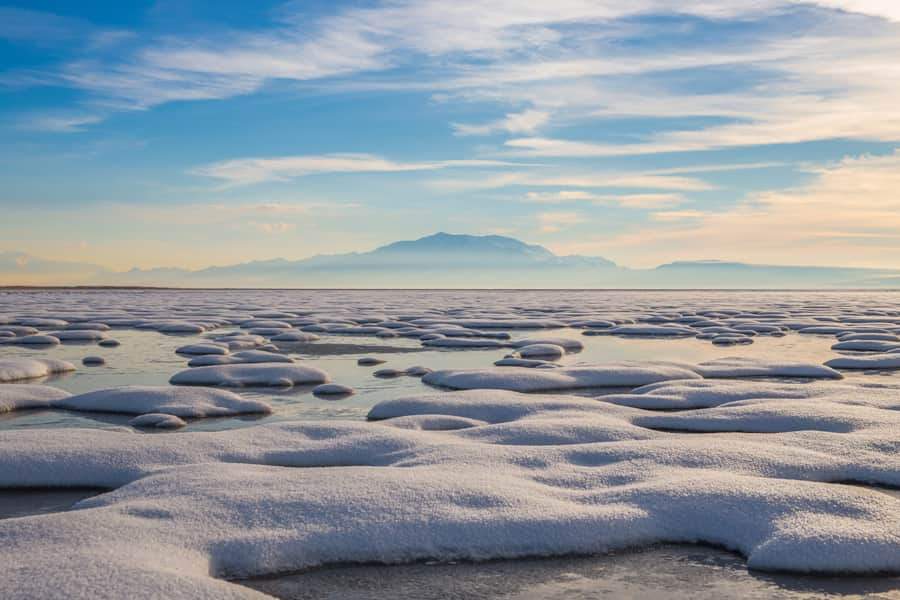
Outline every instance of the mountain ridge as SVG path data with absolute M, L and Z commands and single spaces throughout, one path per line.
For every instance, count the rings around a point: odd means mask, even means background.
M 674 261 L 649 269 L 636 269 L 620 266 L 605 258 L 579 255 L 560 256 L 542 246 L 499 235 L 472 235 L 439 232 L 413 240 L 402 240 L 379 246 L 370 251 L 311 256 L 296 260 L 277 258 L 214 266 L 193 270 L 171 267 L 115 271 L 96 265 L 42 259 L 19 252 L 0 252 L 0 279 L 15 284 L 30 285 L 45 280 L 54 285 L 152 285 L 186 287 L 335 287 L 580 288 L 785 288 L 801 286 L 829 288 L 854 287 L 895 287 L 900 281 L 900 269 L 872 269 L 844 267 L 784 265 L 764 265 L 721 260 Z

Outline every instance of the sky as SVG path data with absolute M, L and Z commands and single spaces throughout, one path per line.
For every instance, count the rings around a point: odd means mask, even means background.
M 175 0 L 112 2 L 31 0 L 0 7 L 0 252 L 22 252 L 47 259 L 86 262 L 118 270 L 170 266 L 189 268 L 354 251 L 437 232 L 509 235 L 566 254 L 602 256 L 629 267 L 650 267 L 677 260 L 721 259 L 758 263 L 900 268 L 900 1 L 888 0 L 557 0 L 553 2 L 420 0 L 267 2 Z

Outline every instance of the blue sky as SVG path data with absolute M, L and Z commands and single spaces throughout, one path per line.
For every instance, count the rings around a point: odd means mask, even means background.
M 600 255 L 630 267 L 709 258 L 765 263 L 900 267 L 900 102 L 900 3 L 890 0 L 630 0 L 560 0 L 556 2 L 195 2 L 35 2 L 0 6 L 0 249 L 112 267 L 200 266 L 358 250 L 439 231 L 506 234 L 565 253 Z

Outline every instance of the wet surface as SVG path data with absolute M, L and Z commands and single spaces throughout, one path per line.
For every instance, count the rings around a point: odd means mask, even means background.
M 0 519 L 23 517 L 63 511 L 67 510 L 82 500 L 104 493 L 106 490 L 94 488 L 82 488 L 69 488 L 49 489 L 41 488 L 8 490 L 10 489 L 0 489 Z
M 590 557 L 573 557 L 465 563 L 422 563 L 394 566 L 367 565 L 331 567 L 300 573 L 237 582 L 279 598 L 295 600 L 581 600 L 607 598 L 662 600 L 706 598 L 780 599 L 859 598 L 900 599 L 900 577 L 830 577 L 785 575 L 749 571 L 742 557 L 724 550 L 697 546 L 671 545 Z
M 288 389 L 237 389 L 238 393 L 272 403 L 274 410 L 272 415 L 196 420 L 180 431 L 231 429 L 270 421 L 337 419 L 364 419 L 370 408 L 379 401 L 435 390 L 415 377 L 377 378 L 373 372 L 386 368 L 406 369 L 416 364 L 436 369 L 487 368 L 509 353 L 511 349 L 423 349 L 417 339 L 388 339 L 383 346 L 359 336 L 336 336 L 320 334 L 321 342 L 282 345 L 282 350 L 297 361 L 326 370 L 334 382 L 355 388 L 354 395 L 335 400 L 316 397 L 310 392 L 314 386 L 298 386 Z M 92 344 L 64 344 L 53 347 L 32 348 L 0 345 L 0 357 L 41 357 L 67 360 L 79 366 L 77 372 L 27 382 L 48 384 L 76 394 L 121 385 L 167 385 L 170 377 L 186 367 L 191 357 L 176 354 L 175 349 L 186 344 L 210 341 L 205 335 L 164 335 L 157 332 L 128 329 L 113 329 L 109 334 L 121 342 L 121 347 L 100 348 Z M 790 334 L 784 337 L 757 337 L 752 345 L 720 348 L 700 339 L 660 339 L 583 336 L 580 329 L 564 328 L 545 331 L 511 331 L 512 340 L 539 337 L 567 337 L 580 340 L 585 346 L 582 351 L 563 356 L 559 363 L 570 366 L 595 364 L 620 360 L 669 361 L 695 363 L 726 357 L 773 358 L 819 363 L 835 355 L 830 349 L 834 336 Z M 0 414 L 0 429 L 44 427 L 80 427 L 103 428 L 127 425 L 128 420 L 114 415 L 40 410 Z M 847 371 L 844 376 L 875 381 L 900 381 L 900 371 L 872 373 Z M 80 359 L 90 354 L 99 354 L 107 360 L 106 366 L 82 367 Z M 594 389 L 567 393 L 585 396 L 596 396 L 624 390 Z M 385 363 L 374 366 L 359 366 L 357 360 L 372 354 Z M 219 328 L 214 333 L 226 333 L 237 328 Z M 382 351 L 376 353 L 371 346 L 381 347 Z M 321 344 L 325 351 L 313 350 Z

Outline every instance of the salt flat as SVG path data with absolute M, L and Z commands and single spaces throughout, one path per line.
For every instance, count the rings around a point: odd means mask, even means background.
M 0 521 L 0 557 L 7 566 L 0 596 L 48 597 L 251 597 L 277 588 L 229 582 L 335 564 L 508 559 L 608 552 L 665 543 L 712 544 L 738 553 L 750 568 L 765 571 L 880 577 L 900 573 L 900 498 L 884 492 L 900 485 L 900 366 L 889 351 L 900 330 L 900 294 L 887 292 L 724 292 L 216 290 L 188 291 L 0 291 L 0 488 L 108 489 L 71 507 Z M 325 382 L 354 394 L 313 394 L 315 386 Z M 20 343 L 21 339 L 51 335 L 53 344 Z M 81 364 L 88 355 L 105 359 L 100 367 Z M 341 353 L 316 352 L 316 345 L 341 348 Z M 366 365 L 373 353 L 386 364 Z M 393 378 L 374 375 L 391 368 Z

